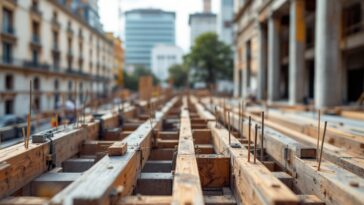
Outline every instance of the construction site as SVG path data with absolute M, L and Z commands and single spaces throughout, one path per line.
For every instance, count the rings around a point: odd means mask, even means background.
M 110 32 L 104 32 L 98 12 L 98 8 L 106 5 L 118 7 L 121 1 L 114 5 L 108 1 L 36 0 L 1 0 L 0 5 L 1 26 L 0 73 L 0 205 L 250 205 L 364 205 L 364 62 L 362 58 L 364 47 L 364 2 L 360 0 L 258 0 L 233 1 L 222 0 L 219 5 L 222 11 L 216 16 L 216 1 L 203 0 L 203 12 L 189 11 L 188 22 L 191 29 L 191 49 L 183 56 L 180 48 L 173 44 L 160 44 L 150 49 L 150 56 L 145 57 L 147 40 L 161 38 L 152 32 L 167 33 L 175 29 L 174 22 L 179 10 L 173 12 L 146 8 L 150 5 L 143 1 L 141 8 L 132 8 L 125 12 L 125 59 L 122 39 Z M 28 22 L 31 28 L 30 37 L 25 30 Z M 223 26 L 216 33 L 210 31 L 217 26 Z M 26 17 L 31 21 L 23 23 Z

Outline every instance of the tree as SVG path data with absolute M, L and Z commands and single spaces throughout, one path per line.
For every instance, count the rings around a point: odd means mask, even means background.
M 169 79 L 173 81 L 174 87 L 179 88 L 180 88 L 184 87 L 188 85 L 188 76 L 189 70 L 187 66 L 183 64 L 174 64 L 176 65 L 172 65 L 169 69 Z
M 214 33 L 204 33 L 199 36 L 196 40 L 194 45 L 191 49 L 191 52 L 186 56 L 185 61 L 192 69 L 193 67 L 192 75 L 195 81 L 203 81 L 209 85 L 215 84 L 217 80 L 221 79 L 232 80 L 233 74 L 233 59 L 232 52 L 230 47 L 224 43 L 218 40 L 218 36 Z

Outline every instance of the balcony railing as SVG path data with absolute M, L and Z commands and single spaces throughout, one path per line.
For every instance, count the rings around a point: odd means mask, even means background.
M 348 26 L 344 29 L 345 35 L 348 36 L 353 34 L 358 33 L 364 30 L 364 23 L 362 22 L 358 22 L 358 23 Z
M 2 33 L 10 35 L 15 35 L 15 29 L 13 27 L 9 26 L 3 26 L 2 31 Z
M 40 44 L 41 42 L 40 41 L 40 37 L 37 35 L 33 35 L 32 38 L 32 43 L 36 44 Z
M 61 25 L 57 18 L 53 17 L 51 21 L 52 23 L 53 28 L 60 29 Z
M 23 66 L 27 68 L 31 68 L 41 70 L 49 70 L 49 65 L 45 63 L 40 63 L 38 62 L 25 60 L 23 63 Z
M 31 12 L 39 17 L 43 16 L 42 15 L 42 12 L 40 10 L 38 6 L 34 5 L 32 6 L 31 7 Z

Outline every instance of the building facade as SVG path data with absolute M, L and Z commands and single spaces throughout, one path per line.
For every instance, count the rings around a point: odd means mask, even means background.
M 123 80 L 124 62 L 124 50 L 122 46 L 122 40 L 114 35 L 113 33 L 106 33 L 107 38 L 113 42 L 113 47 L 114 59 L 112 72 L 114 77 L 114 85 L 118 87 L 119 88 L 123 87 L 124 79 Z
M 364 62 L 362 58 L 364 51 L 364 2 L 360 0 L 282 0 L 278 1 L 262 0 L 235 0 L 235 9 L 236 43 L 234 79 L 234 95 L 245 97 L 252 93 L 256 93 L 257 98 L 272 103 L 279 101 L 286 101 L 293 105 L 312 101 L 317 108 L 336 106 L 356 101 L 364 90 Z
M 29 90 L 31 81 L 34 92 L 32 103 L 32 112 L 44 112 L 51 111 L 69 99 L 80 105 L 87 98 L 106 95 L 110 92 L 110 84 L 113 54 L 113 45 L 104 35 L 89 25 L 80 17 L 72 13 L 69 2 L 62 4 L 56 0 L 25 0 L 19 1 L 5 0 L 0 2 L 1 29 L 0 38 L 0 115 L 9 114 L 25 115 L 28 111 L 29 103 Z
M 147 68 L 151 68 L 151 53 L 152 49 L 155 45 L 160 43 L 167 44 L 175 44 L 175 12 L 167 12 L 162 10 L 156 9 L 136 9 L 136 10 L 125 11 L 125 49 L 126 51 L 125 56 L 126 66 L 128 67 L 143 66 Z
M 152 50 L 152 55 L 151 59 L 152 65 L 152 71 L 160 80 L 164 81 L 168 79 L 169 72 L 168 69 L 173 65 L 182 63 L 183 51 L 180 47 L 173 45 L 157 44 Z
M 223 0 L 219 1 L 221 2 L 220 12 L 218 16 L 218 33 L 219 39 L 228 45 L 232 45 L 233 43 L 233 29 L 234 9 L 234 0 Z
M 193 46 L 197 37 L 204 33 L 211 32 L 217 33 L 217 15 L 211 12 L 211 0 L 204 0 L 203 3 L 203 12 L 191 14 L 189 16 L 190 36 L 190 43 L 191 47 Z

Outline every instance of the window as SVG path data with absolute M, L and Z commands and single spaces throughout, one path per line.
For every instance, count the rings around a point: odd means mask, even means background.
M 35 111 L 40 111 L 41 103 L 41 102 L 39 97 L 35 97 L 34 102 L 34 107 Z
M 69 81 L 68 84 L 68 92 L 69 94 L 68 99 L 71 100 L 72 100 L 72 89 L 73 85 L 72 81 Z
M 2 26 L 3 26 L 2 28 L 3 32 L 7 33 L 14 34 L 14 31 L 12 25 L 13 18 L 13 14 L 11 10 L 4 8 L 3 11 L 3 17 Z
M 32 7 L 33 9 L 37 9 L 38 7 L 38 0 L 32 0 Z
M 39 23 L 35 21 L 33 21 L 32 24 L 32 41 L 36 43 L 40 43 L 39 28 Z
M 13 76 L 11 75 L 6 75 L 5 78 L 5 89 L 8 90 L 12 90 L 14 85 L 13 78 Z
M 37 66 L 39 61 L 38 62 L 39 55 L 39 51 L 35 49 L 33 49 L 32 52 L 32 62 L 33 66 Z
M 12 100 L 6 100 L 5 103 L 5 114 L 14 114 L 14 101 Z
M 41 90 L 40 89 L 40 81 L 38 77 L 35 77 L 34 80 L 33 85 L 33 89 L 37 91 Z
M 349 35 L 360 32 L 363 28 L 362 21 L 362 8 L 360 2 L 358 2 L 344 9 L 343 14 L 344 12 L 344 16 L 345 34 L 348 35 Z
M 53 46 L 54 50 L 58 50 L 58 36 L 59 36 L 57 31 L 53 31 L 53 36 L 52 34 L 53 38 Z
M 4 63 L 12 63 L 12 46 L 11 44 L 7 42 L 3 42 L 3 59 L 2 59 Z
M 60 81 L 56 80 L 54 82 L 54 89 L 57 90 L 59 89 L 59 82 Z

